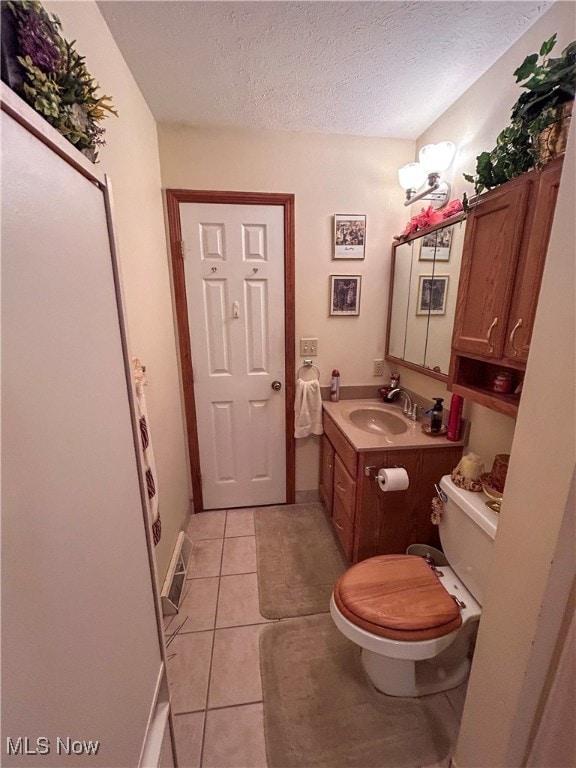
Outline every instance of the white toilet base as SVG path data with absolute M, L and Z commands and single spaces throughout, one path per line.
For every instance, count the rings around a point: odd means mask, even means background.
M 466 600 L 467 605 L 461 612 L 463 623 L 459 629 L 433 640 L 415 642 L 395 641 L 372 634 L 354 624 L 342 615 L 337 607 L 333 595 L 330 602 L 330 612 L 337 628 L 350 640 L 362 648 L 361 659 L 368 677 L 378 690 L 390 696 L 415 697 L 427 695 L 455 688 L 467 679 L 471 663 L 469 657 L 478 626 L 480 607 L 460 583 L 457 593 Z M 450 568 L 443 568 L 447 573 Z
M 434 658 L 416 661 L 392 658 L 362 648 L 361 661 L 370 680 L 379 691 L 390 696 L 403 697 L 419 697 L 455 688 L 467 679 L 470 668 L 470 660 L 467 653 L 469 646 L 468 632 L 464 631 L 450 647 Z

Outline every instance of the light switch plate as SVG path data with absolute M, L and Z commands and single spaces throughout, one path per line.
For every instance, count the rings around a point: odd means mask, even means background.
M 318 354 L 317 350 L 318 342 L 318 338 L 300 338 L 300 356 L 313 356 Z

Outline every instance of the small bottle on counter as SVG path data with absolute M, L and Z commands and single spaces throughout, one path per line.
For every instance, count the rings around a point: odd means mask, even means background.
M 393 389 L 398 387 L 399 385 L 400 378 L 400 374 L 396 372 L 392 372 L 390 376 L 390 387 Z
M 441 432 L 443 423 L 443 398 L 432 398 L 436 401 L 433 407 L 430 411 L 430 432 L 434 434 Z
M 335 402 L 339 402 L 340 373 L 337 369 L 333 369 L 332 374 L 330 392 L 330 401 Z

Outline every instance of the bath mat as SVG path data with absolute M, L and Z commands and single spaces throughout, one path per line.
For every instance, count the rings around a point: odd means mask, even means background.
M 457 736 L 458 721 L 444 693 L 415 699 L 389 697 L 378 693 L 369 682 L 361 665 L 359 649 L 336 630 L 329 614 L 283 621 L 265 626 L 260 637 L 260 654 L 263 689 L 265 735 L 269 768 L 412 768 L 435 765 L 446 759 Z
M 255 510 L 255 524 L 259 597 L 261 614 L 267 618 L 274 619 L 301 616 L 327 612 L 333 585 L 347 565 L 321 503 L 310 503 L 263 508 Z

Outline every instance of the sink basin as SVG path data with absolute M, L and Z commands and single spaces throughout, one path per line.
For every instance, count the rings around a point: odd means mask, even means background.
M 359 428 L 372 433 L 398 435 L 407 431 L 407 426 L 405 421 L 401 418 L 388 412 L 375 408 L 370 408 L 364 407 L 350 411 L 349 418 L 352 424 Z

